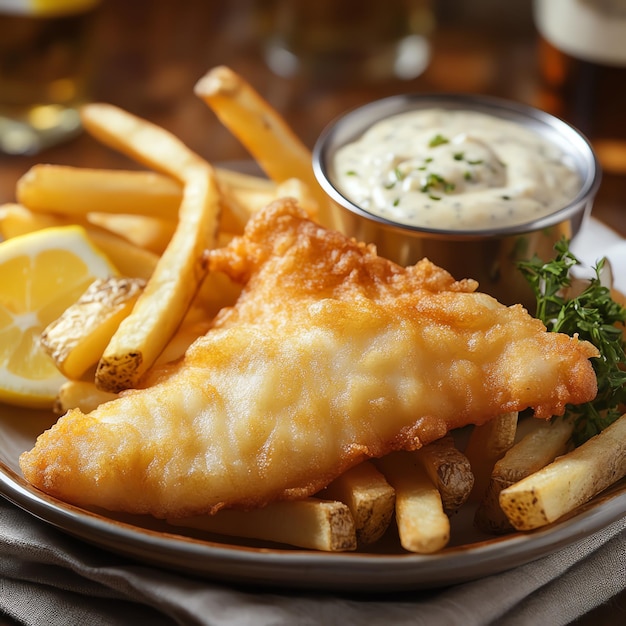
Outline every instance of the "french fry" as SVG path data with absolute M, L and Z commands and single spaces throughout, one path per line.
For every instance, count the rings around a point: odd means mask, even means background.
M 96 228 L 86 227 L 87 235 L 92 241 L 111 261 L 123 276 L 148 280 L 153 274 L 159 260 L 158 255 L 135 245 L 115 235 Z
M 356 549 L 356 538 L 354 522 L 347 506 L 343 503 L 310 498 L 303 500 L 271 503 L 264 508 L 249 511 L 229 510 L 222 510 L 213 515 L 199 516 L 167 520 L 172 525 L 196 529 L 212 533 L 276 542 L 306 548 L 325 551 L 350 551 Z
M 486 532 L 497 533 L 510 532 L 513 528 L 500 506 L 499 499 L 501 491 L 544 467 L 566 452 L 571 443 L 571 437 L 573 430 L 573 421 L 563 418 L 557 418 L 551 421 L 541 421 L 532 419 L 527 420 L 535 427 L 508 450 L 502 458 L 496 462 L 486 493 L 475 514 L 475 523 L 478 528 Z
M 171 176 L 152 171 L 114 170 L 75 167 L 47 164 L 39 164 L 34 166 L 19 179 L 16 190 L 16 195 L 19 202 L 33 211 L 40 213 L 53 213 L 85 220 L 88 213 L 100 213 L 104 215 L 136 215 L 173 222 L 177 217 L 183 191 L 180 181 Z M 215 174 L 224 192 L 241 190 L 248 194 L 255 192 L 271 194 L 274 187 L 271 181 L 245 174 L 231 173 L 224 169 L 216 169 Z M 225 202 L 222 208 L 221 227 L 232 232 L 241 232 L 251 213 L 246 208 L 232 202 Z
M 355 524 L 357 541 L 361 544 L 368 544 L 376 542 L 385 533 L 392 519 L 395 505 L 395 491 L 371 462 L 365 461 L 347 471 L 336 479 L 325 489 L 317 495 L 322 499 L 339 501 L 345 503 L 351 511 Z
M 470 495 L 474 482 L 474 478 L 469 460 L 457 447 L 452 435 L 447 435 L 417 450 L 414 454 L 441 495 L 444 511 L 449 515 L 455 513 L 463 505 Z
M 222 167 L 216 166 L 215 171 L 219 183 L 226 185 L 233 189 L 240 190 L 244 190 L 271 193 L 275 190 L 276 183 L 262 175 L 256 175 Z
M 516 530 L 529 530 L 540 527 L 555 521 L 583 504 L 626 475 L 626 415 L 624 415 L 600 433 L 577 448 L 559 457 L 550 464 L 516 483 L 502 490 L 500 494 L 500 506 Z
M 56 414 L 64 414 L 71 409 L 77 408 L 85 413 L 90 412 L 105 402 L 115 399 L 118 395 L 99 390 L 93 382 L 87 381 L 83 381 L 69 380 L 62 385 L 57 396 L 53 409 Z
M 121 323 L 130 313 L 145 285 L 145 281 L 138 279 L 111 277 L 106 279 L 96 279 L 78 300 L 63 312 L 61 316 L 46 327 L 41 333 L 41 345 L 52 358 L 58 368 L 67 378 L 77 380 L 81 378 L 86 371 L 97 363 L 113 335 Z
M 4 239 L 10 239 L 17 236 L 46 228 L 74 224 L 78 224 L 85 226 L 84 222 L 71 220 L 55 215 L 34 213 L 19 203 L 7 203 L 0 206 L 0 236 Z
M 16 189 L 16 197 L 19 202 L 33 211 L 57 213 L 66 216 L 83 217 L 90 212 L 94 212 L 144 215 L 172 220 L 176 220 L 182 196 L 182 184 L 172 177 L 150 171 L 112 170 L 72 167 L 59 165 L 39 164 L 32 167 L 18 181 Z
M 104 104 L 90 104 L 82 109 L 83 124 L 88 131 L 106 144 L 123 152 L 147 166 L 177 178 L 184 186 L 177 228 L 132 312 L 121 324 L 105 351 L 96 369 L 96 384 L 105 391 L 116 392 L 136 386 L 143 375 L 153 364 L 178 327 L 207 271 L 204 250 L 215 245 L 219 220 L 219 192 L 212 167 L 165 130 L 115 107 Z
M 290 178 L 300 179 L 308 186 L 316 200 L 320 210 L 320 218 L 323 222 L 329 220 L 326 211 L 330 200 L 318 183 L 313 172 L 311 153 L 272 106 L 243 78 L 228 67 L 219 66 L 212 69 L 196 83 L 195 92 L 213 111 L 223 124 L 248 150 L 268 176 L 275 182 L 280 183 Z
M 490 480 L 494 465 L 514 443 L 517 429 L 518 416 L 517 412 L 510 412 L 499 416 L 482 425 L 473 428 L 464 452 L 470 463 L 474 477 L 474 484 L 469 499 L 479 503 L 483 498 Z
M 263 208 L 272 201 L 276 199 L 275 189 L 270 191 L 250 189 L 238 189 L 222 186 L 221 189 L 225 197 L 225 203 L 231 206 L 237 206 L 239 211 L 245 212 L 246 216 L 251 216 Z M 225 225 L 224 230 L 229 230 Z
M 425 554 L 434 553 L 446 546 L 450 536 L 450 521 L 443 509 L 441 496 L 421 465 L 410 453 L 399 452 L 386 455 L 375 462 L 396 492 L 395 514 L 401 544 L 407 551 Z
M 290 178 L 277 185 L 275 194 L 277 198 L 284 197 L 291 197 L 295 198 L 300 206 L 305 209 L 309 215 L 316 215 L 319 211 L 319 206 L 310 189 L 302 180 L 295 178 Z
M 94 213 L 88 213 L 87 218 L 88 222 L 125 239 L 136 246 L 159 255 L 166 249 L 175 231 L 177 225 L 175 221 L 141 215 Z

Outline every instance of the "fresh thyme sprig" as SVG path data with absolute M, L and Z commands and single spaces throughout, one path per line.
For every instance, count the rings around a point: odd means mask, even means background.
M 537 258 L 519 263 L 519 267 L 534 292 L 537 302 L 536 315 L 546 326 L 549 331 L 562 332 L 572 336 L 578 334 L 579 338 L 590 342 L 599 350 L 600 356 L 592 361 L 598 384 L 598 393 L 593 401 L 578 405 L 567 405 L 567 413 L 575 418 L 574 441 L 578 445 L 598 433 L 620 416 L 626 399 L 626 356 L 622 331 L 614 324 L 626 321 L 626 308 L 613 300 L 610 289 L 601 282 L 600 274 L 605 263 L 603 258 L 594 268 L 595 274 L 581 293 L 568 299 L 565 292 L 571 283 L 571 268 L 581 262 L 569 251 L 569 242 L 563 238 L 555 246 L 556 257 L 546 263 Z

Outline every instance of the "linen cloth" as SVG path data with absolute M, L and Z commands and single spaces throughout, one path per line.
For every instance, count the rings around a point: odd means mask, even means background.
M 0 498 L 0 611 L 20 624 L 31 626 L 124 626 L 137 624 L 199 626 L 303 626 L 359 624 L 378 626 L 430 625 L 473 626 L 492 624 L 511 626 L 543 624 L 554 626 L 565 625 L 626 589 L 626 517 L 599 532 L 553 554 L 506 572 L 449 588 L 366 596 L 299 591 L 283 592 L 241 589 L 138 564 L 70 537 Z
M 548 556 L 503 573 L 443 589 L 364 596 L 342 594 L 246 589 L 212 582 L 141 564 L 86 544 L 37 519 L 0 497 L 0 615 L 27 626 L 123 626 L 136 624 L 197 626 L 304 626 L 357 624 L 361 625 L 478 626 L 493 624 L 505 626 L 566 625 L 626 589 L 626 516 L 601 531 Z M 574 250 L 583 261 L 593 264 L 598 248 L 614 260 L 620 259 L 625 246 L 619 237 L 592 219 Z M 617 286 L 626 292 L 626 284 Z

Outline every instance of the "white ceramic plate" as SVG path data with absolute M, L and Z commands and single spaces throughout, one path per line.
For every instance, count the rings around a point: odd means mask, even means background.
M 620 483 L 581 509 L 572 517 L 535 532 L 525 534 L 519 533 L 496 538 L 479 534 L 472 529 L 471 508 L 453 518 L 451 545 L 439 554 L 425 556 L 403 553 L 397 544 L 394 529 L 378 545 L 375 552 L 342 553 L 334 554 L 300 550 L 281 546 L 239 543 L 231 539 L 204 537 L 198 534 L 180 535 L 181 530 L 149 517 L 114 516 L 81 509 L 49 497 L 31 486 L 21 476 L 18 465 L 19 453 L 33 446 L 36 435 L 55 421 L 51 415 L 26 411 L 0 405 L 0 493 L 31 514 L 85 541 L 144 562 L 204 577 L 257 585 L 277 585 L 285 587 L 350 591 L 394 591 L 450 585 L 497 573 L 547 555 L 592 533 L 621 518 L 626 510 L 626 480 Z
M 33 446 L 37 435 L 54 423 L 55 417 L 48 413 L 30 411 L 0 405 L 0 493 L 34 516 L 82 540 L 143 562 L 199 576 L 246 584 L 341 591 L 398 591 L 451 585 L 498 573 L 548 555 L 605 527 L 624 516 L 626 509 L 626 480 L 621 481 L 567 518 L 537 531 L 496 537 L 479 534 L 472 526 L 473 511 L 469 506 L 452 519 L 452 535 L 449 547 L 437 554 L 425 556 L 405 553 L 400 548 L 394 528 L 369 552 L 329 554 L 203 535 L 191 530 L 185 535 L 181 529 L 146 516 L 124 516 L 80 509 L 52 498 L 32 487 L 22 478 L 18 463 L 19 454 Z M 593 254 L 597 238 L 586 241 L 582 236 L 578 248 L 588 256 Z M 591 232 L 606 241 L 604 227 L 593 222 Z

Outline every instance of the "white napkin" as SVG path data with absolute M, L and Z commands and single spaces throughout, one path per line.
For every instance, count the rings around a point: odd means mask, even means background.
M 572 252 L 584 263 L 589 266 L 594 266 L 601 257 L 606 257 L 611 265 L 613 272 L 613 286 L 622 293 L 626 294 L 626 241 L 622 237 L 600 222 L 590 218 L 571 246 Z

